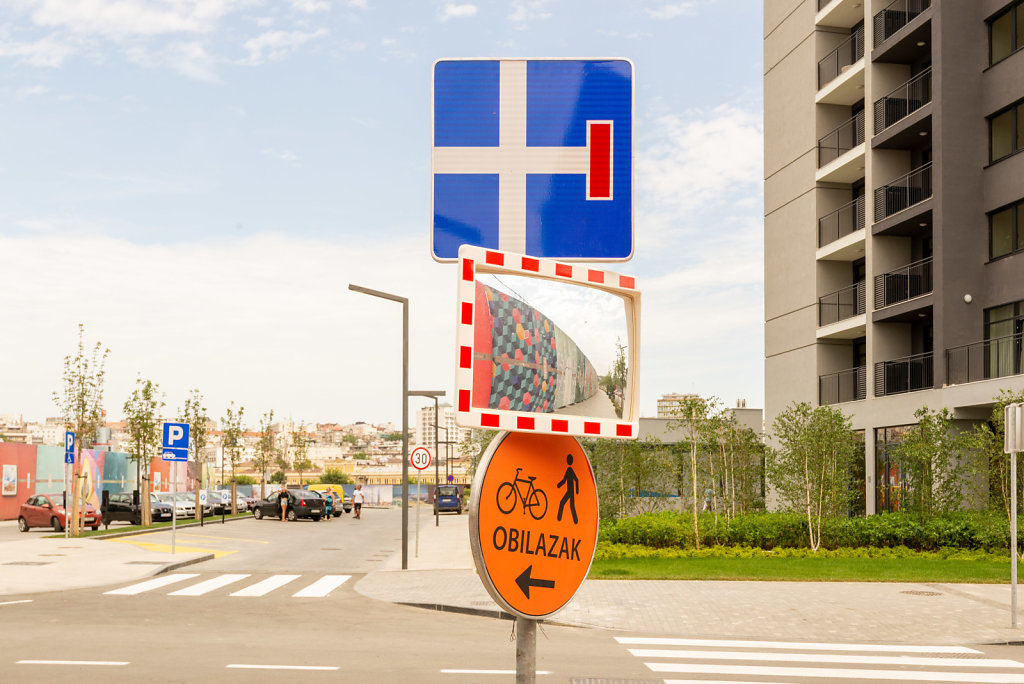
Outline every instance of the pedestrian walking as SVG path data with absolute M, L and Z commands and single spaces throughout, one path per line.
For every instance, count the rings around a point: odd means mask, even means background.
M 353 494 L 353 507 L 355 515 L 354 514 L 355 519 L 361 519 L 361 509 L 364 499 L 364 495 L 361 489 L 362 485 L 357 485 Z
M 278 498 L 280 507 L 281 522 L 285 521 L 287 509 L 289 501 L 289 494 L 286 486 L 283 485 L 278 494 Z
M 703 505 L 702 512 L 707 512 L 713 509 L 712 502 L 714 493 L 712 488 L 705 488 L 704 495 L 704 501 Z
M 326 491 L 323 496 L 325 504 L 323 520 L 330 521 L 333 515 L 333 507 L 334 503 L 333 496 L 333 492 Z

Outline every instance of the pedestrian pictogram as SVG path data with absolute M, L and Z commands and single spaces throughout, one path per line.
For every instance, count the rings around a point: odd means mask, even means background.
M 520 617 L 535 619 L 552 615 L 571 599 L 588 573 L 596 546 L 598 523 L 597 490 L 592 470 L 579 442 L 572 436 L 525 433 L 502 433 L 487 450 L 479 466 L 474 480 L 470 516 L 471 543 L 478 570 L 491 596 L 504 608 Z M 548 492 L 565 491 L 557 512 L 549 505 Z

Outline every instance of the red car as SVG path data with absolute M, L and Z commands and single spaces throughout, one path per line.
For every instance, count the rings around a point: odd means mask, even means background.
M 21 505 L 19 513 L 18 524 L 20 531 L 26 532 L 33 527 L 51 527 L 55 532 L 63 531 L 66 524 L 66 517 L 63 494 L 40 494 L 31 497 Z M 90 504 L 85 504 L 82 513 L 82 523 L 94 530 L 98 530 L 102 520 L 100 512 Z

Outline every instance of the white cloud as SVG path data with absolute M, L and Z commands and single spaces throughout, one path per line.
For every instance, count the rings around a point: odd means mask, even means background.
M 696 3 L 691 1 L 683 1 L 685 2 L 667 3 L 654 8 L 645 8 L 646 13 L 652 18 L 660 20 L 673 19 L 681 16 L 694 14 L 696 8 Z
M 307 13 L 312 13 L 329 10 L 330 8 L 330 3 L 325 0 L 288 0 L 292 7 L 299 11 Z
M 121 37 L 127 36 L 206 32 L 212 30 L 220 19 L 243 0 L 27 0 L 22 4 L 32 8 L 31 16 L 34 23 L 40 27 L 57 28 L 73 33 Z
M 457 4 L 453 2 L 447 2 L 440 8 L 440 21 L 446 21 L 450 19 L 466 18 L 474 16 L 479 9 L 476 5 L 467 3 L 461 4 Z
M 513 0 L 512 5 L 512 10 L 507 17 L 509 21 L 519 24 L 524 24 L 532 20 L 542 19 L 546 19 L 552 16 L 550 12 L 544 11 L 544 7 L 549 4 L 549 0 Z
M 268 148 L 261 150 L 262 155 L 294 165 L 298 162 L 298 156 L 293 152 L 286 150 L 276 150 Z
M 13 57 L 18 62 L 37 67 L 59 67 L 65 59 L 77 51 L 71 44 L 55 36 L 47 36 L 35 41 L 23 42 L 11 40 L 5 35 L 0 35 L 0 57 Z
M 305 43 L 326 36 L 330 32 L 325 28 L 321 28 L 311 32 L 293 31 L 268 31 L 244 42 L 244 48 L 250 53 L 246 63 L 253 64 L 259 64 L 268 61 L 275 61 L 283 59 Z
M 38 84 L 33 86 L 23 87 L 17 91 L 16 97 L 21 100 L 33 97 L 45 95 L 51 91 L 49 87 Z
M 367 0 L 348 0 L 347 6 L 355 9 L 366 10 L 368 6 Z

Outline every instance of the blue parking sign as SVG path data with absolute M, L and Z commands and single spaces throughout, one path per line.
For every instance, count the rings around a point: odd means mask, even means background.
M 432 254 L 438 261 L 454 261 L 462 244 L 563 260 L 629 260 L 633 250 L 633 64 L 626 59 L 597 59 L 477 60 L 439 60 L 433 67 L 432 200 Z
M 65 464 L 74 464 L 75 460 L 74 458 L 75 444 L 75 433 L 68 430 L 65 434 Z
M 179 423 L 163 422 L 162 455 L 162 460 L 167 461 L 188 461 L 189 432 L 189 424 L 185 423 Z

